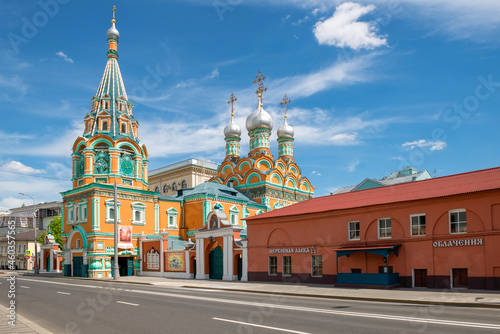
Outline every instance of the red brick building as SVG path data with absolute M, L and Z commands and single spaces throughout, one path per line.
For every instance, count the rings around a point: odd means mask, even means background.
M 482 170 L 415 182 L 316 198 L 247 219 L 248 232 L 249 280 L 272 281 L 295 281 L 341 285 L 392 287 L 400 285 L 407 287 L 500 289 L 500 168 Z

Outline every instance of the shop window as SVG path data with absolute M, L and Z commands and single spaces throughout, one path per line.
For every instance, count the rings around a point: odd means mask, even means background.
M 277 257 L 275 256 L 269 256 L 269 272 L 268 272 L 270 276 L 274 276 L 277 275 Z
M 284 256 L 283 259 L 283 276 L 291 276 L 291 256 Z
M 353 221 L 355 222 L 350 222 L 348 223 L 349 231 L 349 240 L 360 240 L 360 226 L 359 221 Z
M 392 234 L 391 219 L 389 218 L 385 218 L 383 219 L 379 219 L 378 222 L 379 239 L 387 238 L 391 238 Z
M 466 211 L 464 210 L 454 210 L 449 212 L 450 229 L 450 233 L 466 233 L 467 231 Z
M 314 277 L 319 277 L 323 276 L 323 269 L 322 256 L 320 255 L 313 255 L 312 258 L 312 274 L 310 274 Z
M 421 214 L 417 215 L 412 215 L 410 216 L 411 224 L 411 235 L 414 236 L 425 236 L 426 234 L 426 218 L 425 214 Z

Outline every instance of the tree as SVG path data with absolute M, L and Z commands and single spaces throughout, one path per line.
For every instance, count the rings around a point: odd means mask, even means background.
M 61 232 L 61 217 L 59 216 L 54 218 L 53 219 L 50 223 L 49 222 L 48 229 L 54 238 L 56 243 L 59 243 L 59 247 L 60 249 L 62 245 Z M 39 235 L 38 240 L 37 238 L 38 243 L 43 244 L 45 240 L 45 237 L 48 233 L 47 229 L 46 231 L 45 231 Z

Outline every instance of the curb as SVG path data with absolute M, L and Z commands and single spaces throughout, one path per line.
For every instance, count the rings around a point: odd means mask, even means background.
M 12 332 L 16 332 L 17 323 L 21 323 L 30 329 L 37 333 L 42 334 L 54 334 L 33 322 L 24 317 L 17 313 L 16 316 L 16 326 L 14 326 L 6 325 L 6 326 L 15 328 Z M 7 309 L 5 306 L 1 305 L 0 306 L 1 311 L 7 315 L 9 314 L 6 309 Z M 25 333 L 24 329 L 21 331 Z M 3 328 L 0 328 L 2 330 L 3 332 Z
M 452 302 L 442 301 L 438 302 L 434 301 L 416 300 L 406 300 L 385 298 L 369 297 L 347 296 L 341 296 L 323 295 L 303 293 L 285 292 L 276 292 L 264 290 L 237 289 L 199 286 L 189 286 L 182 286 L 183 288 L 200 289 L 206 289 L 227 291 L 238 292 L 253 293 L 268 294 L 303 297 L 321 298 L 332 299 L 351 300 L 395 303 L 404 304 L 436 305 L 441 305 L 457 307 L 493 308 L 500 308 L 500 304 L 484 304 L 461 302 Z

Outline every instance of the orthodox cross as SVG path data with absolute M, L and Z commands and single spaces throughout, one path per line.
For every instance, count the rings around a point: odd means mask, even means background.
M 235 116 L 234 115 L 234 102 L 238 100 L 237 99 L 233 92 L 230 98 L 230 100 L 226 103 L 231 104 L 231 117 Z
M 115 22 L 115 16 L 116 6 L 113 6 L 113 11 L 112 9 L 113 15 L 113 22 Z
M 287 104 L 290 104 L 291 102 L 291 101 L 287 96 L 286 94 L 285 94 L 283 99 L 281 103 L 280 101 L 280 105 L 284 106 L 284 117 L 286 120 L 287 116 Z
M 268 90 L 267 89 L 263 84 L 263 80 L 266 78 L 263 76 L 262 77 L 260 70 L 258 72 L 257 78 L 258 79 L 254 80 L 254 84 L 257 83 L 258 83 L 258 88 L 256 92 L 259 98 L 259 100 L 262 107 L 262 93 Z

